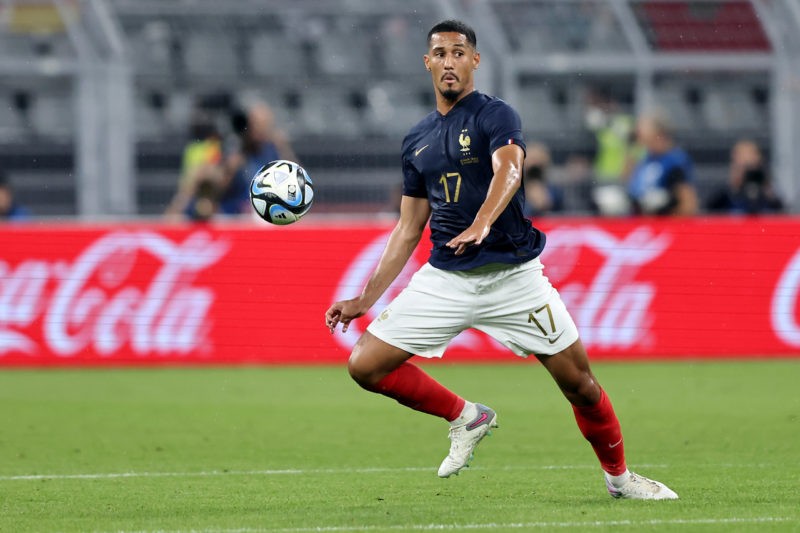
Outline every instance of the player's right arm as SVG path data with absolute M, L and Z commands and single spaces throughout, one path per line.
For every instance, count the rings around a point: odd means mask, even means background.
M 347 330 L 351 321 L 365 314 L 398 276 L 416 248 L 420 240 L 431 213 L 431 209 L 428 199 L 408 196 L 402 196 L 399 219 L 388 240 L 385 248 L 376 268 L 370 277 L 361 294 L 355 298 L 336 302 L 326 311 L 326 325 L 333 334 L 337 324 L 341 323 L 343 332 Z

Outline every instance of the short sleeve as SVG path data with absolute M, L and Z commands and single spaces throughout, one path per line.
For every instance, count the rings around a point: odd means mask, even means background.
M 519 145 L 525 152 L 526 148 L 521 128 L 521 119 L 515 110 L 506 103 L 501 100 L 494 100 L 486 105 L 481 114 L 481 126 L 483 130 L 488 137 L 489 141 L 490 152 L 492 153 L 502 146 L 512 144 Z
M 404 157 L 402 162 L 403 180 L 403 195 L 418 198 L 427 198 L 427 192 L 424 179 L 413 165 Z

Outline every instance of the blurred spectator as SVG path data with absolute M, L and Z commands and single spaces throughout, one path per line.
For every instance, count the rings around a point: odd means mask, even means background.
M 628 185 L 628 193 L 633 203 L 633 211 L 640 214 L 661 215 L 692 215 L 697 213 L 698 203 L 694 182 L 692 163 L 687 153 L 675 145 L 670 126 L 665 117 L 657 113 L 643 115 L 637 120 L 636 129 L 637 140 L 645 150 L 644 156 L 633 170 Z
M 523 178 L 525 198 L 525 216 L 539 216 L 544 214 L 563 210 L 563 191 L 550 183 L 547 176 L 551 165 L 551 157 L 549 151 L 543 144 L 533 143 L 528 146 L 524 169 Z
M 580 153 L 572 153 L 567 155 L 561 170 L 561 178 L 559 182 L 565 191 L 564 210 L 572 212 L 585 213 L 595 210 L 595 205 L 592 200 L 593 182 L 593 175 L 591 161 L 587 155 Z
M 635 159 L 642 155 L 633 142 L 634 124 L 634 117 L 620 109 L 618 103 L 605 90 L 590 91 L 585 119 L 587 128 L 595 134 L 596 146 L 596 153 L 593 164 L 594 185 L 591 190 L 591 201 L 593 209 L 602 215 L 611 216 L 627 215 L 630 211 L 631 205 L 622 181 L 630 174 Z
M 601 90 L 590 93 L 585 120 L 588 129 L 595 134 L 596 144 L 596 155 L 594 161 L 594 174 L 598 184 L 618 184 L 629 174 L 633 164 L 635 148 L 633 144 L 634 122 L 634 117 L 620 109 L 618 103 L 610 96 Z
M 204 222 L 209 220 L 220 211 L 221 184 L 223 175 L 221 166 L 215 165 L 203 165 L 194 170 L 194 185 L 193 194 L 188 204 L 183 211 L 183 214 L 191 220 L 198 222 Z
M 750 140 L 740 140 L 732 147 L 729 171 L 729 180 L 727 185 L 722 187 L 712 195 L 707 205 L 708 211 L 744 214 L 772 213 L 783 211 L 783 203 L 773 190 L 768 174 L 765 168 L 762 153 L 757 144 Z
M 13 190 L 9 181 L 5 174 L 0 172 L 0 222 L 5 221 L 18 221 L 28 219 L 31 215 L 28 209 L 18 203 L 15 199 Z
M 240 146 L 226 159 L 219 203 L 220 212 L 226 214 L 237 214 L 249 212 L 249 187 L 251 179 L 261 167 L 276 159 L 287 159 L 297 162 L 297 159 L 284 133 L 275 126 L 273 112 L 267 104 L 260 102 L 249 107 L 246 116 L 235 115 L 232 120 L 234 129 L 240 141 Z
M 192 219 L 207 220 L 213 213 L 207 211 L 212 204 L 216 212 L 217 197 L 222 175 L 221 171 L 222 153 L 221 136 L 211 116 L 205 112 L 198 110 L 193 115 L 190 130 L 190 140 L 183 151 L 181 175 L 176 193 L 166 211 L 169 216 L 180 216 L 185 215 Z M 197 211 L 196 201 L 202 199 L 202 210 Z

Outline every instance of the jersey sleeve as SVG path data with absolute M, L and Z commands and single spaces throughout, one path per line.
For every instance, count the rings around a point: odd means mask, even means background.
M 427 198 L 427 192 L 424 178 L 408 160 L 404 155 L 402 162 L 403 180 L 402 195 L 419 198 Z
M 489 140 L 490 152 L 492 153 L 502 146 L 512 144 L 518 145 L 526 152 L 526 147 L 522 133 L 521 126 L 521 120 L 517 112 L 506 103 L 500 100 L 496 100 L 487 104 L 481 115 L 481 125 Z

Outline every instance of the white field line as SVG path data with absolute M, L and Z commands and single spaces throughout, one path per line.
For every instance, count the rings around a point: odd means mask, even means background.
M 107 479 L 163 477 L 200 477 L 233 476 L 301 476 L 331 474 L 386 474 L 408 472 L 434 472 L 436 468 L 425 466 L 408 466 L 402 467 L 331 468 L 282 468 L 270 470 L 208 470 L 196 472 L 122 472 L 55 474 L 32 474 L 0 475 L 0 481 L 36 481 L 44 479 Z M 471 467 L 470 470 L 501 471 L 581 470 L 600 470 L 597 465 L 586 464 L 584 465 L 526 465 L 495 467 Z M 751 463 L 747 464 L 733 463 L 706 463 L 697 467 L 706 468 L 768 468 L 776 466 L 769 463 Z M 670 466 L 663 464 L 636 464 L 633 469 L 646 468 L 666 469 Z
M 358 474 L 372 474 L 414 472 L 428 472 L 435 471 L 435 467 L 366 467 L 359 468 L 300 469 L 296 468 L 255 470 L 218 470 L 187 472 L 134 472 L 98 473 L 41 474 L 0 475 L 0 481 L 73 480 L 114 479 L 122 478 L 195 477 L 248 476 L 317 475 Z M 585 465 L 532 465 L 508 466 L 496 468 L 479 467 L 471 467 L 470 470 L 489 471 L 536 471 L 559 470 L 599 470 L 597 465 L 583 464 Z M 706 467 L 721 468 L 765 468 L 774 466 L 766 463 L 750 464 L 724 463 L 702 465 Z M 665 469 L 670 467 L 665 464 L 637 464 L 635 468 L 646 468 Z
M 50 479 L 54 480 L 65 479 L 102 479 L 150 477 L 204 477 L 227 476 L 269 476 L 292 475 L 354 474 L 369 474 L 435 471 L 433 467 L 371 467 L 367 468 L 307 469 L 239 470 L 220 470 L 189 472 L 141 472 L 66 474 L 40 474 L 0 476 L 0 481 L 17 481 Z M 538 467 L 507 467 L 502 470 L 533 470 L 582 469 L 597 468 L 596 466 L 586 465 L 549 465 Z
M 639 528 L 643 527 L 740 524 L 756 524 L 797 522 L 797 519 L 785 517 L 749 517 L 745 518 L 718 518 L 672 519 L 587 521 L 561 522 L 556 521 L 499 523 L 474 523 L 452 524 L 443 523 L 371 526 L 330 526 L 283 528 L 251 528 L 217 529 L 167 530 L 137 531 L 133 532 L 114 532 L 117 533 L 282 533 L 345 532 L 349 531 L 358 532 L 380 531 L 391 530 L 395 531 L 480 530 L 509 529 L 593 528 L 622 527 Z
M 113 479 L 122 478 L 195 477 L 240 476 L 324 475 L 351 474 L 372 474 L 414 472 L 432 472 L 437 470 L 433 467 L 371 467 L 365 468 L 296 469 L 292 468 L 263 470 L 219 470 L 188 472 L 140 472 L 94 473 L 48 474 L 10 475 L 0 476 L 0 481 L 72 480 Z M 477 467 L 471 467 L 470 470 L 531 471 L 554 470 L 599 470 L 599 465 L 551 465 L 509 466 L 497 468 Z M 643 464 L 636 467 L 649 468 L 668 468 L 665 464 Z
M 218 470 L 187 472 L 141 472 L 38 474 L 0 475 L 0 481 L 75 480 L 111 479 L 128 478 L 148 478 L 171 477 L 180 478 L 203 477 L 243 476 L 324 475 L 351 474 L 373 474 L 415 472 L 435 472 L 435 467 L 365 467 L 357 468 L 301 469 L 297 468 L 254 470 Z M 470 470 L 487 471 L 537 471 L 560 470 L 600 470 L 597 465 L 586 464 L 582 465 L 525 465 L 498 467 L 471 467 Z M 767 468 L 775 466 L 768 463 L 717 463 L 701 465 L 706 468 Z M 637 464 L 633 469 L 667 469 L 670 465 L 662 464 Z

